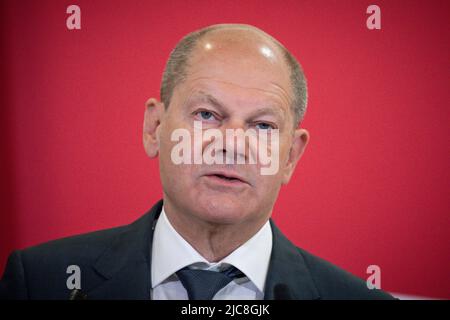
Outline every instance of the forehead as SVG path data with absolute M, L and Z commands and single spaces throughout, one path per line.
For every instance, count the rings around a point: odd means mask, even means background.
M 185 87 L 185 93 L 182 98 L 184 102 L 180 104 L 190 112 L 192 108 L 202 105 L 207 105 L 212 106 L 220 111 L 231 114 L 248 114 L 253 115 L 258 114 L 273 115 L 283 121 L 289 117 L 288 106 L 283 105 L 283 100 L 273 93 L 252 88 L 241 88 L 233 84 L 207 78 L 202 78 L 192 81 L 193 85 L 189 87 Z
M 212 88 L 216 83 L 223 89 L 235 89 L 235 93 L 251 93 L 254 97 L 259 93 L 262 97 L 266 96 L 280 100 L 279 103 L 289 105 L 292 101 L 292 91 L 290 79 L 290 71 L 286 63 L 282 52 L 271 40 L 255 32 L 248 32 L 240 30 L 228 30 L 224 32 L 212 31 L 200 39 L 189 60 L 185 82 L 188 87 L 194 87 L 199 84 L 205 85 L 209 83 Z

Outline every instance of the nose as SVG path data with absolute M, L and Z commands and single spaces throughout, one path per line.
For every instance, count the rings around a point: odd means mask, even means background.
M 245 121 L 238 119 L 230 119 L 230 120 L 222 124 L 219 130 L 221 130 L 223 139 L 222 148 L 219 152 L 223 152 L 226 164 L 237 164 L 256 163 L 255 152 L 255 147 L 257 143 L 256 132 L 252 132 L 252 129 L 247 129 Z

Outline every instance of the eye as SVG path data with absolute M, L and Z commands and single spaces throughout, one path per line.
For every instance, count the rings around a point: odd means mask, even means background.
M 201 110 L 200 115 L 203 119 L 208 120 L 212 118 L 213 116 L 213 114 L 211 112 L 207 111 L 202 111 Z
M 203 120 L 214 120 L 215 118 L 214 114 L 212 112 L 208 111 L 198 111 L 200 112 L 196 112 L 196 116 L 197 115 Z
M 259 129 L 263 130 L 267 130 L 274 129 L 274 126 L 268 123 L 265 123 L 264 122 L 256 124 L 256 127 Z

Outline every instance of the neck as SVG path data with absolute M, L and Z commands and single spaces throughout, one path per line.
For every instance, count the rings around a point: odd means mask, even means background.
M 239 247 L 246 242 L 261 229 L 268 219 L 266 215 L 261 219 L 239 222 L 232 224 L 228 223 L 224 224 L 202 220 L 196 215 L 178 211 L 176 207 L 165 201 L 164 207 L 168 220 L 174 228 L 187 242 L 209 262 L 218 262 L 230 254 Z

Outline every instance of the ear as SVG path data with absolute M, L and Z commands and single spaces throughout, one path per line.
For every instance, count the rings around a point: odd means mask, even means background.
M 310 137 L 309 132 L 305 129 L 295 129 L 294 135 L 291 147 L 289 153 L 288 158 L 283 171 L 282 184 L 287 184 L 290 180 L 298 161 L 301 157 L 309 141 Z
M 164 110 L 164 104 L 161 102 L 154 98 L 150 98 L 146 103 L 146 109 L 144 114 L 143 133 L 143 142 L 144 148 L 147 154 L 151 159 L 157 156 L 159 152 L 159 133 L 160 125 L 162 117 Z

